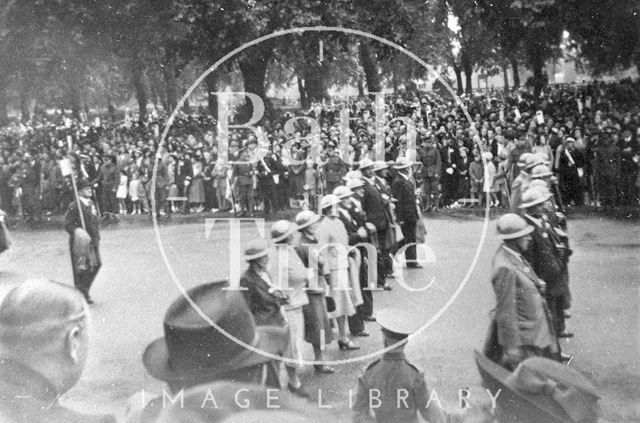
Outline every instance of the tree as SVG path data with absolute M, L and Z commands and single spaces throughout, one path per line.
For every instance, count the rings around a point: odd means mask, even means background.
M 635 63 L 640 70 L 640 2 L 633 0 L 565 0 L 565 13 L 567 17 L 567 29 L 579 52 L 580 57 L 587 60 L 592 71 L 597 74 L 622 68 L 627 68 Z

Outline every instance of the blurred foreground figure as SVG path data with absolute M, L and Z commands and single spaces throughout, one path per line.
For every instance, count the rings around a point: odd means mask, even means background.
M 233 422 L 246 423 L 317 423 L 334 421 L 335 417 L 323 410 L 319 409 L 308 402 L 285 391 L 276 390 L 257 385 L 225 381 L 197 386 L 184 392 L 184 401 L 175 403 L 163 410 L 158 419 L 157 423 L 215 423 L 222 422 L 229 423 Z
M 476 362 L 483 380 L 482 385 L 494 394 L 501 392 L 497 397 L 495 415 L 498 422 L 541 423 L 594 423 L 598 421 L 600 396 L 592 382 L 576 370 L 554 361 L 540 357 L 529 358 L 520 363 L 513 373 L 488 359 L 476 351 Z
M 94 416 L 84 415 L 64 407 L 58 403 L 58 398 L 77 383 L 84 368 L 87 356 L 89 339 L 88 326 L 89 312 L 86 302 L 78 291 L 65 285 L 44 280 L 30 280 L 11 290 L 0 305 L 0 421 L 32 423 L 115 422 L 113 416 Z
M 359 378 L 355 402 L 353 408 L 352 423 L 373 423 L 420 422 L 419 415 L 430 423 L 461 422 L 464 415 L 448 414 L 442 410 L 438 402 L 431 402 L 423 374 L 405 358 L 404 349 L 409 335 L 417 330 L 420 326 L 412 315 L 404 310 L 387 308 L 377 313 L 377 322 L 381 327 L 386 351 L 381 358 L 368 366 L 363 375 Z

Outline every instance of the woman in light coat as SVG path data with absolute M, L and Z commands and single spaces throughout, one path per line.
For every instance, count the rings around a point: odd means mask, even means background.
M 316 236 L 321 247 L 320 252 L 329 268 L 331 281 L 330 290 L 330 296 L 335 304 L 335 310 L 329 313 L 329 317 L 336 319 L 339 334 L 338 343 L 340 349 L 349 350 L 355 350 L 360 348 L 347 337 L 346 330 L 346 318 L 355 314 L 356 310 L 350 294 L 351 287 L 349 273 L 348 248 L 348 235 L 343 223 L 339 218 L 338 204 L 341 200 L 336 196 L 331 194 L 323 197 L 321 202 L 322 218 L 319 223 Z

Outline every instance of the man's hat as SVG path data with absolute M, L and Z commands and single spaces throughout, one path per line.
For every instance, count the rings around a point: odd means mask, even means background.
M 408 168 L 414 165 L 415 163 L 411 161 L 406 157 L 403 156 L 398 158 L 393 166 L 393 168 L 398 170 Z
M 270 247 L 267 241 L 263 239 L 255 239 L 250 241 L 242 257 L 246 261 L 251 261 L 265 256 L 269 254 Z
M 396 339 L 404 339 L 419 329 L 421 325 L 414 315 L 410 313 L 405 309 L 390 308 L 386 308 L 376 313 L 376 320 L 386 335 Z
M 541 164 L 534 167 L 531 172 L 531 177 L 535 179 L 544 178 L 544 177 L 553 176 L 553 173 L 550 168 L 546 165 Z
M 319 221 L 322 218 L 317 214 L 310 210 L 306 210 L 298 213 L 295 218 L 296 223 L 298 231 L 310 226 Z
M 527 158 L 525 162 L 524 169 L 527 170 L 533 169 L 534 167 L 544 163 L 545 162 L 544 158 L 540 155 L 536 154 L 533 154 Z
M 371 160 L 370 159 L 366 157 L 359 161 L 359 170 L 361 170 L 369 168 L 375 166 L 375 163 Z
M 364 182 L 360 179 L 356 179 L 354 178 L 352 179 L 348 179 L 346 182 L 346 187 L 353 191 L 354 189 L 361 188 L 364 186 Z
M 324 209 L 340 203 L 340 200 L 336 195 L 330 194 L 323 196 L 321 202 L 321 209 Z
M 520 155 L 520 156 L 517 164 L 519 168 L 523 168 L 526 166 L 527 160 L 534 154 L 530 153 L 524 153 Z
M 337 196 L 341 200 L 345 198 L 349 197 L 353 195 L 353 193 L 349 187 L 340 185 L 333 190 L 333 195 Z
M 492 361 L 479 352 L 474 351 L 475 359 L 483 381 L 482 385 L 494 395 L 501 390 L 497 400 L 501 421 L 565 423 L 583 421 L 597 421 L 597 402 L 600 396 L 592 382 L 579 372 L 560 363 L 542 357 L 534 357 L 524 360 L 513 373 Z
M 229 284 L 225 281 L 219 281 L 198 286 L 188 291 L 186 296 L 180 296 L 167 310 L 164 320 L 164 337 L 157 339 L 147 346 L 142 359 L 144 366 L 151 375 L 157 379 L 169 382 L 201 383 L 213 380 L 229 372 L 263 363 L 272 359 L 243 346 L 238 341 L 265 353 L 277 355 L 285 351 L 288 345 L 288 334 L 285 328 L 266 326 L 256 327 L 254 319 L 240 292 L 233 290 L 222 290 Z M 217 327 L 210 325 L 189 302 L 188 297 Z
M 496 227 L 497 231 L 497 237 L 504 240 L 520 238 L 534 231 L 534 228 L 527 223 L 523 218 L 513 213 L 506 213 L 498 219 Z
M 551 193 L 548 189 L 541 187 L 536 187 L 534 188 L 528 188 L 522 195 L 522 201 L 518 208 L 523 209 L 544 203 L 552 197 Z
M 346 175 L 342 178 L 344 181 L 348 181 L 352 179 L 356 179 L 361 180 L 362 176 L 361 172 L 358 170 L 354 170 L 346 173 Z
M 185 390 L 181 401 L 176 401 L 162 409 L 156 423 L 206 423 L 219 422 L 266 423 L 279 422 L 314 423 L 326 422 L 332 419 L 325 411 L 309 406 L 309 402 L 288 392 L 278 392 L 276 396 L 271 394 L 268 387 L 250 384 L 227 381 L 219 381 L 212 384 L 204 384 Z
M 271 227 L 271 241 L 274 243 L 278 243 L 286 239 L 295 232 L 297 228 L 288 221 L 286 220 L 277 220 Z
M 374 165 L 374 172 L 376 172 L 380 170 L 387 169 L 389 166 L 387 162 L 383 161 L 376 161 Z
M 78 190 L 81 190 L 85 188 L 92 188 L 92 182 L 86 179 L 82 179 L 77 182 L 77 186 Z

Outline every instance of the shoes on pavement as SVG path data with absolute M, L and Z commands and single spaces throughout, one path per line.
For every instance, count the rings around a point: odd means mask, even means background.
M 561 331 L 558 335 L 559 338 L 570 338 L 574 337 L 574 334 L 572 332 L 568 332 L 565 328 L 565 330 Z
M 288 386 L 289 390 L 294 394 L 304 398 L 311 399 L 311 394 L 305 389 L 303 385 L 301 385 L 298 387 L 293 387 L 289 382 Z
M 571 314 L 568 310 L 564 310 L 563 315 L 564 313 L 564 318 L 566 319 L 571 318 Z
M 95 303 L 94 302 L 90 296 L 86 295 L 85 298 L 86 302 L 90 305 Z
M 372 322 L 376 322 L 376 318 L 370 315 L 370 316 L 363 317 L 362 319 L 363 321 Z
M 332 374 L 336 372 L 336 369 L 332 367 L 325 365 L 314 365 L 315 371 L 316 373 L 325 374 Z
M 352 340 L 348 340 L 344 341 L 338 340 L 338 345 L 340 350 L 359 350 L 360 348 L 359 346 L 355 344 Z
M 358 337 L 369 337 L 370 335 L 370 333 L 365 330 L 362 331 L 351 335 Z
M 562 362 L 569 362 L 575 356 L 568 354 L 564 353 L 560 353 L 560 357 Z
M 383 289 L 386 291 L 391 291 L 392 289 L 392 287 L 391 286 L 387 284 L 388 285 L 384 285 Z

